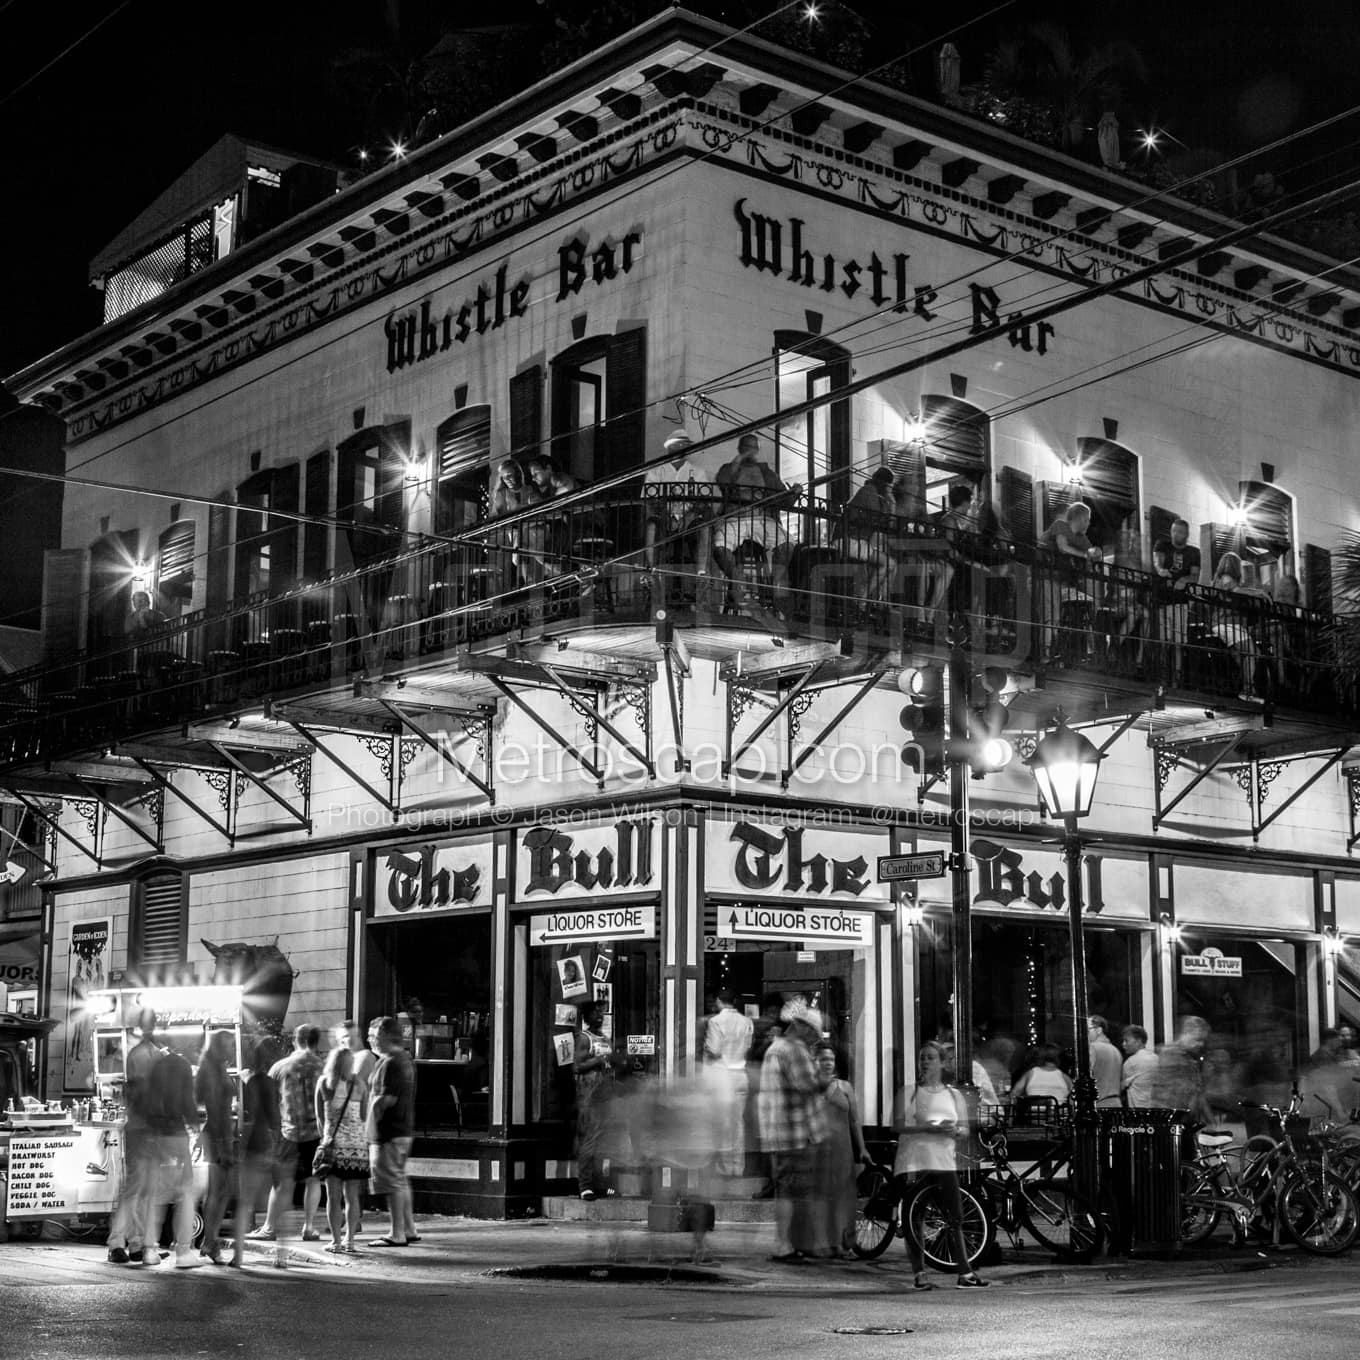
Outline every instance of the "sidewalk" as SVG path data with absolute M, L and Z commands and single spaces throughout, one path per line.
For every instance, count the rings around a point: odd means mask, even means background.
M 639 1284 L 754 1293 L 804 1292 L 814 1286 L 820 1293 L 877 1294 L 910 1291 L 911 1277 L 902 1244 L 894 1241 L 880 1259 L 870 1262 L 819 1262 L 790 1265 L 771 1262 L 772 1228 L 768 1223 L 720 1223 L 705 1245 L 711 1260 L 695 1265 L 689 1235 L 650 1235 L 644 1225 L 630 1222 L 525 1220 L 506 1222 L 424 1215 L 417 1218 L 421 1242 L 402 1248 L 372 1246 L 385 1230 L 385 1216 L 367 1214 L 357 1256 L 332 1256 L 318 1243 L 301 1243 L 294 1212 L 279 1243 L 247 1243 L 247 1273 L 293 1269 L 311 1276 L 327 1274 L 446 1283 L 455 1279 Z M 997 1285 L 1045 1282 L 1072 1284 L 1110 1280 L 1151 1279 L 1302 1266 L 1310 1259 L 1292 1251 L 1264 1254 L 1254 1247 L 1232 1250 L 1225 1244 L 1187 1252 L 1168 1260 L 1102 1259 L 1088 1265 L 1058 1262 L 1042 1248 L 1004 1249 L 1002 1263 L 979 1271 Z M 196 1278 L 235 1274 L 225 1267 L 175 1273 L 167 1262 L 156 1268 L 107 1265 L 102 1239 L 70 1240 L 51 1228 L 39 1241 L 15 1239 L 0 1246 L 0 1284 L 44 1269 L 103 1278 L 184 1274 Z M 935 1276 L 940 1287 L 949 1287 L 948 1276 Z

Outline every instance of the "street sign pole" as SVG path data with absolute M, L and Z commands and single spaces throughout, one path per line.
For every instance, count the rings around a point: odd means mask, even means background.
M 948 689 L 949 718 L 946 757 L 950 791 L 951 838 L 953 1030 L 955 1065 L 954 1081 L 971 1101 L 973 1094 L 972 1071 L 973 1001 L 973 948 L 971 910 L 969 787 L 970 768 L 966 754 L 969 731 L 969 702 L 971 683 L 971 629 L 967 614 L 956 612 L 950 616 L 947 639 L 949 644 Z

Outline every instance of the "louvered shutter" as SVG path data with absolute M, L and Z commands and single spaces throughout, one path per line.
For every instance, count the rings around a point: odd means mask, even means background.
M 1242 551 L 1254 557 L 1274 560 L 1286 553 L 1292 545 L 1292 497 L 1277 487 L 1263 482 L 1243 481 L 1239 483 L 1240 504 L 1246 520 Z
M 304 510 L 308 516 L 327 517 L 330 513 L 330 489 L 332 454 L 328 449 L 308 457 L 305 465 L 304 488 Z M 326 575 L 330 569 L 330 530 L 327 525 L 310 522 L 303 526 L 302 575 L 304 581 L 314 583 Z
M 1304 568 L 1307 606 L 1317 612 L 1330 615 L 1333 611 L 1333 588 L 1332 555 L 1330 551 L 1317 545 L 1307 544 L 1304 549 Z
M 380 449 L 379 492 L 377 510 L 379 521 L 391 530 L 399 532 L 404 529 L 404 499 L 406 466 L 411 449 L 411 421 L 402 420 L 383 427 Z
M 1235 526 L 1212 524 L 1208 526 L 1209 572 L 1211 578 L 1217 571 L 1218 563 L 1226 552 L 1242 553 L 1243 547 L 1243 536 L 1241 530 Z
M 206 588 L 205 607 L 210 614 L 222 610 L 229 600 L 229 576 L 232 509 L 225 505 L 214 505 L 209 508 L 208 529 L 208 542 L 205 565 Z
M 606 372 L 606 402 L 605 459 L 593 468 L 596 476 L 613 474 L 639 465 L 643 461 L 646 424 L 646 404 L 645 328 L 637 328 L 612 338 L 609 343 Z
M 1058 518 L 1063 516 L 1068 505 L 1077 499 L 1072 483 L 1040 482 L 1039 487 L 1042 531 L 1046 532 Z
M 137 897 L 137 917 L 133 943 L 134 967 L 183 961 L 187 944 L 187 918 L 183 877 L 177 871 L 150 875 L 140 882 Z
M 528 454 L 536 450 L 542 438 L 543 396 L 543 368 L 535 365 L 513 376 L 509 384 L 511 454 L 521 460 Z
M 88 554 L 86 549 L 49 549 L 43 553 L 44 572 L 42 607 L 42 634 L 43 658 L 45 663 L 74 659 L 82 649 L 82 614 L 89 587 Z
M 1169 539 L 1172 525 L 1178 516 L 1174 512 L 1159 506 L 1150 506 L 1148 513 L 1148 527 L 1150 544 L 1154 547 L 1160 540 Z
M 921 419 L 925 425 L 931 465 L 939 469 L 968 474 L 978 479 L 988 470 L 990 458 L 989 422 L 985 412 L 967 402 L 937 394 L 925 394 L 922 399 Z
M 299 510 L 300 463 L 293 463 L 273 470 L 270 500 L 270 594 L 279 594 L 292 589 L 297 582 L 298 522 L 295 518 L 280 518 L 278 511 L 293 515 Z
M 897 513 L 913 520 L 922 521 L 926 516 L 926 467 L 924 447 L 919 443 L 905 443 L 883 440 L 877 443 L 877 450 L 894 475 L 893 492 Z
M 195 578 L 195 545 L 196 525 L 194 520 L 178 520 L 160 533 L 158 549 L 158 590 L 165 597 L 186 600 L 191 597 Z
M 1082 499 L 1088 502 L 1098 501 L 1107 507 L 1106 520 L 1116 521 L 1136 512 L 1138 504 L 1138 456 L 1125 447 L 1105 438 L 1078 438 L 1078 459 L 1082 480 Z
M 1018 544 L 1030 546 L 1035 543 L 1035 502 L 1033 481 L 1029 474 L 1011 467 L 1002 467 L 999 478 L 999 513 L 1002 531 Z
M 486 405 L 479 405 L 457 413 L 439 426 L 437 432 L 438 465 L 437 476 L 440 480 L 456 475 L 489 457 L 490 451 L 491 409 Z

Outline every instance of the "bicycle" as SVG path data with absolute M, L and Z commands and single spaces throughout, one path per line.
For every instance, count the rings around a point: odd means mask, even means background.
M 1360 1234 L 1360 1205 L 1348 1183 L 1332 1169 L 1326 1144 L 1319 1144 L 1304 1155 L 1297 1146 L 1292 1123 L 1300 1105 L 1297 1092 L 1286 1111 L 1270 1105 L 1243 1104 L 1243 1108 L 1262 1110 L 1270 1120 L 1271 1136 L 1253 1138 L 1240 1148 L 1232 1144 L 1232 1135 L 1202 1131 L 1196 1136 L 1202 1153 L 1182 1172 L 1182 1242 L 1191 1246 L 1207 1240 L 1219 1226 L 1225 1213 L 1232 1215 L 1235 1243 L 1241 1243 L 1250 1231 L 1279 1245 L 1282 1233 L 1309 1254 L 1336 1255 L 1348 1249 Z M 1230 1158 L 1240 1163 L 1235 1171 Z
M 907 1187 L 885 1167 L 874 1163 L 862 1173 L 860 1183 L 865 1196 L 857 1215 L 854 1253 L 862 1259 L 875 1259 L 883 1254 L 894 1237 L 910 1234 L 929 1267 L 951 1274 L 959 1270 L 948 1214 L 937 1200 L 933 1184 L 920 1184 Z M 965 1268 L 970 1270 L 991 1246 L 995 1236 L 995 1227 L 983 1203 L 966 1187 L 960 1185 L 964 1245 L 967 1256 Z

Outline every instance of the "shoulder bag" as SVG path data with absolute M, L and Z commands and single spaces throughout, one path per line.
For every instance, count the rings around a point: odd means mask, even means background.
M 312 1167 L 312 1176 L 324 1178 L 334 1173 L 335 1167 L 333 1142 L 334 1131 L 331 1136 L 320 1143 L 314 1156 Z M 352 1076 L 348 1083 L 345 1101 L 335 1121 L 335 1130 L 339 1127 L 352 1096 L 354 1081 Z

